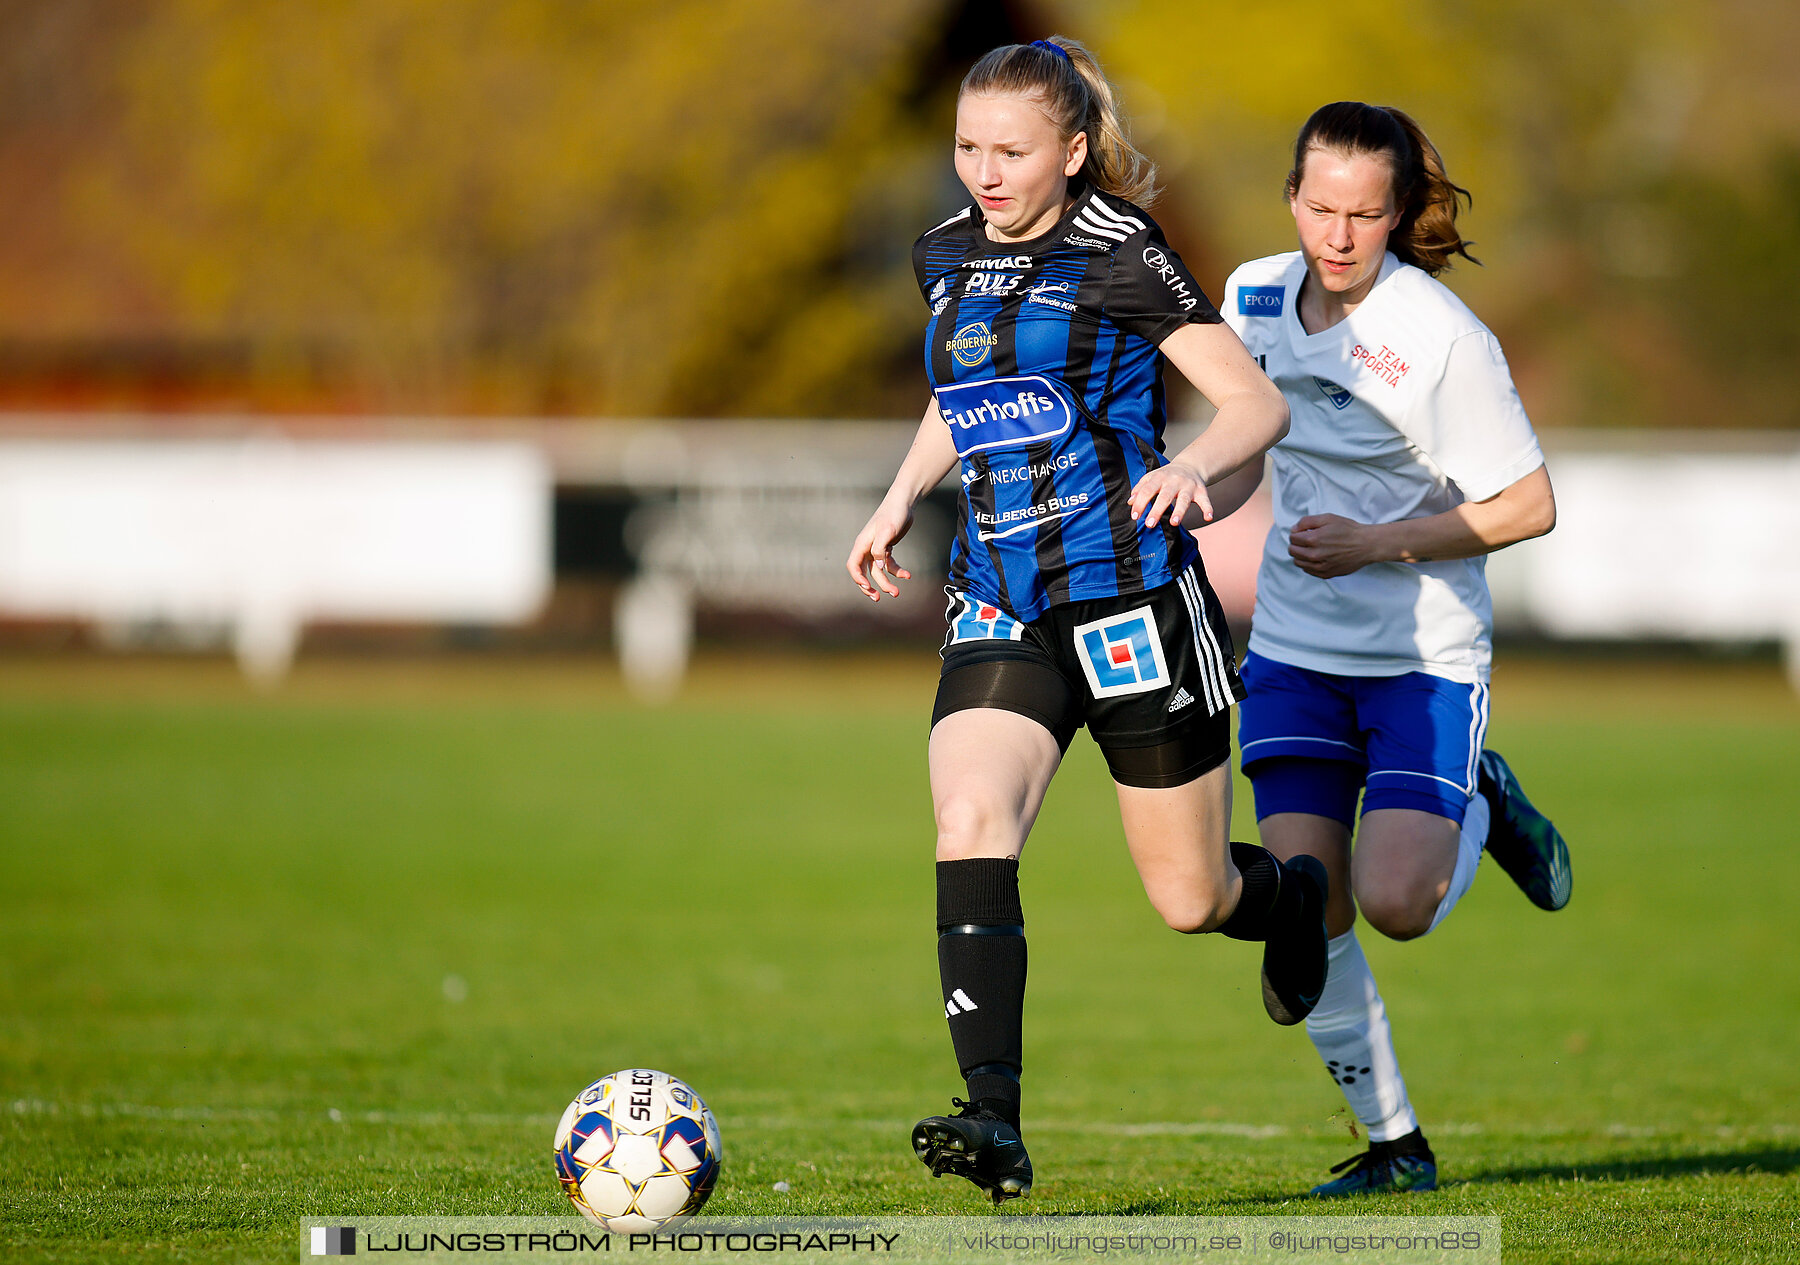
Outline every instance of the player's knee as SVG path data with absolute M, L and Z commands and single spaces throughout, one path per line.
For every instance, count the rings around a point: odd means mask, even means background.
M 1366 921 L 1384 936 L 1397 941 L 1406 941 L 1420 937 L 1429 930 L 1432 920 L 1430 916 L 1419 917 L 1411 910 L 1379 918 L 1371 915 L 1365 910 Z
M 1216 931 L 1229 915 L 1216 903 L 1195 903 L 1175 909 L 1162 911 L 1166 923 L 1171 929 L 1184 934 L 1198 934 Z
M 1436 911 L 1437 899 L 1426 888 L 1402 883 L 1390 883 L 1357 890 L 1357 903 L 1364 921 L 1380 933 L 1392 939 L 1404 941 L 1419 937 L 1429 930 Z
M 1216 930 L 1229 916 L 1230 910 L 1225 908 L 1214 889 L 1196 889 L 1176 892 L 1154 892 L 1150 894 L 1153 906 L 1171 930 L 1184 934 L 1199 934 Z
M 979 857 L 1013 856 L 1018 854 L 1017 824 L 1013 817 L 984 797 L 953 795 L 941 798 L 936 805 L 937 844 L 936 859 L 940 861 L 962 860 Z

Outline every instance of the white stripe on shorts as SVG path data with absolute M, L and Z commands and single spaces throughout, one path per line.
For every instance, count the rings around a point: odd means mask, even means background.
M 1193 627 L 1196 652 L 1200 662 L 1208 698 L 1209 714 L 1216 714 L 1229 708 L 1233 700 L 1223 652 L 1206 616 L 1205 601 L 1191 567 L 1178 578 L 1178 585 L 1188 606 Z
M 1244 760 L 1252 759 L 1249 753 L 1255 747 L 1272 743 L 1312 743 L 1337 747 L 1351 752 L 1360 759 L 1366 755 L 1363 749 L 1353 744 L 1325 738 L 1297 735 L 1283 735 L 1241 744 L 1240 756 Z M 1319 758 L 1334 758 L 1329 756 L 1320 756 Z
M 1202 643 L 1199 630 L 1203 622 L 1201 612 L 1196 610 L 1194 600 L 1185 583 L 1186 577 L 1185 572 L 1177 581 L 1177 588 L 1189 612 L 1197 663 L 1201 674 L 1203 691 L 1205 695 L 1209 715 L 1216 714 L 1219 709 L 1215 688 L 1208 668 L 1207 653 Z
M 1456 789 L 1465 794 L 1469 793 L 1468 789 L 1460 786 L 1450 779 L 1433 774 L 1403 769 L 1370 770 L 1365 777 L 1365 784 L 1377 777 L 1412 777 L 1437 782 Z
M 1472 715 L 1470 725 L 1469 756 L 1466 772 L 1466 794 L 1473 795 L 1477 789 L 1478 763 L 1488 717 L 1489 687 L 1485 683 L 1477 682 L 1472 686 L 1471 697 Z

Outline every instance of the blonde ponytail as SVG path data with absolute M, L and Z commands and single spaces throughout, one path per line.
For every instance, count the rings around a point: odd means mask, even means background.
M 1155 164 L 1133 145 L 1114 90 L 1092 53 L 1078 41 L 1055 35 L 1044 40 L 995 48 L 979 60 L 964 79 L 960 92 L 984 95 L 1015 95 L 1036 100 L 1066 141 L 1081 132 L 1087 133 L 1087 157 L 1080 174 L 1090 185 L 1147 209 L 1158 195 Z

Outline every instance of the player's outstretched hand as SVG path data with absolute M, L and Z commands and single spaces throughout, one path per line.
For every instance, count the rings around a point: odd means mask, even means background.
M 1330 578 L 1351 574 L 1376 559 L 1368 550 L 1366 540 L 1366 525 L 1337 515 L 1307 515 L 1298 521 L 1290 534 L 1288 552 L 1300 569 L 1315 577 Z
M 912 579 L 909 571 L 895 564 L 890 550 L 906 535 L 913 523 L 911 507 L 897 507 L 885 499 L 856 538 L 846 563 L 851 579 L 872 601 L 879 601 L 882 592 L 897 598 L 899 591 L 894 579 Z
M 1145 474 L 1133 488 L 1129 503 L 1132 518 L 1151 528 L 1158 526 L 1166 510 L 1169 522 L 1195 530 L 1212 521 L 1213 512 L 1203 475 L 1194 467 L 1177 460 Z

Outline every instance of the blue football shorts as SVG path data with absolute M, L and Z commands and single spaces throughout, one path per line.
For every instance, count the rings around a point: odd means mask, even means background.
M 1401 807 L 1432 813 L 1461 823 L 1476 785 L 1476 768 L 1487 725 L 1489 688 L 1485 682 L 1462 683 L 1420 672 L 1374 677 L 1336 675 L 1288 665 L 1250 653 L 1240 671 L 1248 693 L 1240 708 L 1239 740 L 1242 768 L 1253 784 L 1258 820 L 1277 813 L 1298 812 L 1328 817 L 1353 827 L 1360 792 L 1362 812 Z

